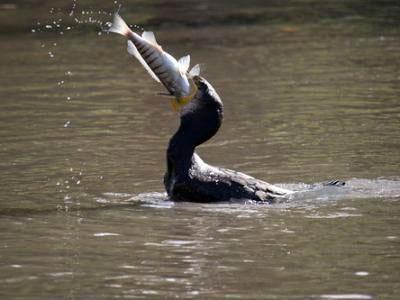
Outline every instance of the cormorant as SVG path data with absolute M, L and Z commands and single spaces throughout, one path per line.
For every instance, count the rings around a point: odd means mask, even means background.
M 282 198 L 294 192 L 275 186 L 242 173 L 227 169 L 212 166 L 204 162 L 195 152 L 196 147 L 213 137 L 220 128 L 223 117 L 223 103 L 213 87 L 203 78 L 196 75 L 193 79 L 197 87 L 197 92 L 192 100 L 181 107 L 180 124 L 179 128 L 170 140 L 167 152 L 167 170 L 163 180 L 168 195 L 171 200 L 178 201 L 205 202 L 230 201 L 236 199 L 246 199 L 267 202 L 272 202 L 277 198 Z

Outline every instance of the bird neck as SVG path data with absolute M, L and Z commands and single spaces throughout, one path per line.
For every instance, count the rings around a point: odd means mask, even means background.
M 172 175 L 178 175 L 176 174 L 186 175 L 191 166 L 192 159 L 195 149 L 196 145 L 193 140 L 186 132 L 181 126 L 171 139 L 167 151 L 167 172 Z
M 167 153 L 167 176 L 176 176 L 178 177 L 187 176 L 193 163 L 193 155 L 196 147 L 213 137 L 219 129 L 221 125 L 223 117 L 223 107 L 222 102 L 211 86 L 204 80 L 195 97 L 188 104 L 184 106 L 181 112 L 181 120 L 179 128 L 169 142 Z

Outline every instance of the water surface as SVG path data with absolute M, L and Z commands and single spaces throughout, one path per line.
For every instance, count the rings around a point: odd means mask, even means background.
M 395 299 L 400 292 L 400 29 L 393 16 L 400 9 L 398 3 L 387 1 L 383 6 L 372 1 L 363 9 L 358 1 L 340 1 L 315 6 L 318 15 L 309 9 L 310 1 L 288 1 L 286 6 L 255 1 L 239 11 L 236 4 L 205 2 L 191 7 L 194 2 L 174 8 L 162 2 L 123 7 L 120 13 L 128 19 L 140 19 L 147 29 L 155 30 L 160 44 L 177 58 L 190 53 L 194 63 L 203 63 L 204 75 L 213 84 L 225 103 L 225 120 L 220 132 L 197 151 L 209 163 L 234 169 L 297 190 L 318 182 L 338 178 L 347 181 L 347 188 L 303 196 L 272 206 L 251 203 L 209 205 L 165 202 L 162 178 L 165 169 L 165 147 L 180 122 L 167 100 L 156 94 L 163 89 L 151 79 L 134 59 L 128 57 L 123 37 L 98 33 L 96 26 L 75 23 L 67 16 L 72 2 L 45 3 L 44 8 L 32 8 L 18 2 L 15 8 L 2 8 L 1 15 L 19 14 L 21 24 L 4 19 L 10 31 L 0 34 L 0 296 L 5 299 L 24 298 L 110 299 L 110 298 Z M 107 3 L 85 5 L 111 12 L 115 5 Z M 92 15 L 80 14 L 84 3 L 74 11 L 81 21 Z M 51 22 L 61 16 L 60 28 Z M 49 13 L 46 6 L 54 6 L 55 12 Z

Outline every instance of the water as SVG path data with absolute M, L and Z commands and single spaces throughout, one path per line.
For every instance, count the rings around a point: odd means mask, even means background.
M 173 298 L 314 299 L 396 299 L 400 291 L 400 208 L 399 150 L 400 102 L 400 38 L 396 14 L 400 9 L 395 1 L 380 5 L 371 1 L 365 8 L 356 1 L 315 4 L 317 15 L 309 9 L 309 1 L 288 1 L 286 5 L 253 1 L 237 13 L 238 3 L 199 3 L 192 1 L 175 8 L 164 3 L 123 6 L 121 13 L 127 20 L 138 20 L 155 31 L 161 46 L 177 57 L 191 53 L 193 63 L 204 63 L 204 75 L 215 87 L 225 103 L 225 121 L 217 136 L 197 151 L 209 163 L 239 170 L 272 183 L 295 189 L 331 179 L 347 180 L 347 186 L 343 189 L 301 194 L 287 202 L 272 206 L 249 203 L 201 205 L 166 201 L 162 183 L 166 144 L 180 122 L 167 100 L 156 95 L 161 89 L 125 51 L 125 39 L 116 35 L 99 34 L 100 28 L 73 21 L 99 17 L 95 13 L 80 15 L 82 9 L 113 11 L 118 3 L 78 4 L 72 17 L 68 18 L 73 2 L 56 1 L 36 8 L 17 2 L 15 8 L 1 6 L 0 14 L 7 17 L 21 11 L 18 20 L 4 19 L 0 36 L 0 193 L 0 298 L 7 299 L 27 297 L 37 299 L 99 299 L 122 298 L 155 299 Z

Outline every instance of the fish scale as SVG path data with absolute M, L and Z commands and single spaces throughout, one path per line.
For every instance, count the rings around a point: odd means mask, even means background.
M 137 59 L 151 76 L 155 80 L 162 83 L 171 95 L 175 96 L 178 103 L 187 103 L 193 97 L 196 92 L 196 87 L 191 82 L 193 77 L 200 75 L 200 69 L 199 65 L 194 66 L 189 73 L 190 55 L 183 57 L 177 61 L 173 56 L 163 50 L 161 46 L 157 42 L 152 32 L 144 31 L 141 36 L 131 30 L 120 16 L 116 13 L 109 31 L 120 34 L 128 38 L 128 52 Z

